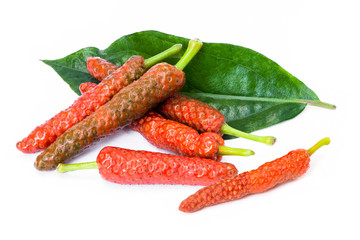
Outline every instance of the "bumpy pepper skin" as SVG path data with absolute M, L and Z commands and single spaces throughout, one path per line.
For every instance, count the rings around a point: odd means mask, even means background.
M 158 106 L 157 110 L 163 115 L 167 118 L 171 119 L 175 121 L 180 122 L 189 126 L 201 132 L 214 132 L 219 133 L 222 126 L 225 122 L 225 118 L 218 110 L 207 104 L 198 100 L 190 98 L 184 95 L 178 93 L 166 100 Z M 88 68 L 89 73 L 101 82 L 101 77 L 97 77 L 95 69 L 103 69 L 102 72 L 104 77 L 106 74 L 106 72 L 110 72 L 119 67 L 107 61 L 102 59 L 102 61 L 98 61 L 93 63 L 93 68 Z
M 85 83 L 81 83 L 79 86 L 79 89 L 81 93 L 82 94 L 83 94 L 88 91 L 90 91 L 97 86 L 97 84 L 92 82 L 83 82 Z
M 184 95 L 180 94 L 176 94 L 168 99 L 158 106 L 159 112 L 166 117 L 182 123 L 187 125 L 201 132 L 220 132 L 220 128 L 221 128 L 225 121 L 225 117 L 216 109 L 205 103 L 195 99 L 192 99 Z
M 276 138 L 271 136 L 256 136 L 233 128 L 225 123 L 225 118 L 219 110 L 205 103 L 195 99 L 193 99 L 181 94 L 176 94 L 167 100 L 166 100 L 157 107 L 157 111 L 167 118 L 188 125 L 201 133 L 210 132 L 221 134 L 219 135 L 227 134 L 267 144 L 268 145 L 272 145 L 276 142 Z M 101 61 L 96 62 L 96 69 L 104 68 L 107 73 L 106 69 L 110 69 L 109 71 L 118 67 L 104 60 L 105 62 L 103 66 Z M 90 72 L 91 75 L 95 76 L 95 73 Z M 94 72 L 94 68 L 89 70 Z
M 111 99 L 118 91 L 140 77 L 145 72 L 144 59 L 140 56 L 133 56 L 120 68 L 106 78 L 94 88 L 80 96 L 70 107 L 63 111 L 62 111 L 40 126 L 36 127 L 28 136 L 21 141 L 17 143 L 16 147 L 21 151 L 25 153 L 32 153 L 44 150 L 68 129 L 85 118 Z
M 121 128 L 127 125 L 134 120 L 143 116 L 151 109 L 159 103 L 172 95 L 181 89 L 185 83 L 185 76 L 184 72 L 169 64 L 165 63 L 161 63 L 156 65 L 149 70 L 139 79 L 121 90 L 108 102 L 86 118 L 69 129 L 63 134 L 43 152 L 38 156 L 35 163 L 35 167 L 40 170 L 51 170 L 56 168 L 58 164 L 71 158 L 102 137 L 112 133 Z
M 89 57 L 87 60 L 87 69 L 91 76 L 100 81 L 104 80 L 105 78 L 115 72 L 119 67 L 120 66 L 115 65 L 104 59 L 97 57 Z
M 186 212 L 195 212 L 205 207 L 242 198 L 247 195 L 255 193 L 260 193 L 272 188 L 278 184 L 294 179 L 303 175 L 309 169 L 310 158 L 307 150 L 299 149 L 290 152 L 286 155 L 273 161 L 265 163 L 257 169 L 247 172 L 242 173 L 230 179 L 221 181 L 201 189 L 183 201 L 180 205 L 179 210 Z
M 101 176 L 108 181 L 121 184 L 172 184 L 195 185 L 201 185 L 205 186 L 221 180 L 231 178 L 237 174 L 237 170 L 233 164 L 218 162 L 212 160 L 199 158 L 192 158 L 168 154 L 144 151 L 137 151 L 113 147 L 105 147 L 98 153 L 97 162 Z
M 194 157 L 207 158 L 219 161 L 221 160 L 222 156 L 218 154 L 219 145 L 223 145 L 224 141 L 220 135 L 216 133 L 208 132 L 200 134 L 195 130 L 188 126 L 178 122 L 166 119 L 159 114 L 153 111 L 150 111 L 143 117 L 136 120 L 129 125 L 130 129 L 137 131 L 152 144 L 157 147 L 175 152 L 188 157 Z M 93 88 L 97 84 L 90 82 L 80 84 L 80 89 L 82 93 L 86 92 Z
M 152 144 L 157 147 L 178 153 L 184 156 L 193 157 L 207 158 L 220 161 L 221 157 L 218 153 L 219 145 L 223 145 L 224 141 L 219 134 L 210 132 L 200 134 L 195 130 L 188 126 L 178 122 L 166 119 L 159 114 L 153 111 L 151 111 L 143 117 L 134 121 L 130 126 L 130 128 L 138 132 Z

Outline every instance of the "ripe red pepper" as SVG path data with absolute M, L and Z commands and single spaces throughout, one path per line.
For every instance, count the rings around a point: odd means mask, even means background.
M 107 102 L 121 89 L 140 77 L 144 73 L 146 69 L 164 58 L 177 52 L 181 49 L 181 45 L 176 45 L 166 51 L 146 60 L 145 60 L 140 56 L 133 56 L 120 68 L 107 77 L 99 84 L 90 91 L 88 91 L 82 95 L 67 109 L 57 114 L 52 118 L 36 128 L 25 138 L 17 143 L 16 146 L 19 150 L 25 153 L 32 153 L 44 150 L 68 129 L 85 118 Z
M 275 160 L 264 164 L 256 169 L 248 172 L 244 172 L 230 179 L 221 181 L 201 189 L 194 194 L 190 196 L 181 203 L 179 209 L 184 212 L 195 212 L 205 207 L 242 198 L 247 195 L 255 193 L 260 193 L 272 188 L 281 183 L 300 177 L 308 170 L 310 161 L 310 156 L 319 148 L 330 143 L 330 138 L 324 138 L 308 150 L 302 149 L 295 150 L 290 152 L 286 155 Z
M 119 67 L 118 66 L 113 64 L 106 60 L 98 57 L 89 57 L 87 60 L 87 69 L 91 76 L 100 81 L 102 81 L 108 76 L 115 72 L 116 72 Z
M 93 82 L 83 82 L 85 83 L 81 83 L 79 86 L 79 89 L 82 95 L 83 93 L 84 95 L 84 93 L 89 91 L 95 87 L 97 86 L 97 84 Z
M 231 127 L 225 123 L 225 118 L 220 111 L 209 105 L 196 99 L 192 99 L 184 95 L 177 93 L 159 105 L 157 109 L 165 117 L 187 125 L 197 130 L 202 133 L 205 132 L 213 132 L 221 134 L 227 134 L 271 145 L 275 144 L 276 138 L 271 136 L 258 136 L 240 131 Z M 97 71 L 101 70 L 104 76 L 108 72 L 112 72 L 119 67 L 105 60 L 93 63 L 93 67 L 88 69 L 89 73 L 96 78 L 101 81 L 101 77 L 97 77 Z
M 115 71 L 120 67 L 104 59 L 100 58 L 96 57 L 98 58 L 88 58 L 87 61 L 87 69 L 90 75 L 96 79 L 100 81 L 101 81 L 107 77 L 110 74 Z
M 184 95 L 177 93 L 159 105 L 157 108 L 158 111 L 167 118 L 180 122 L 189 126 L 201 132 L 214 132 L 222 134 L 227 134 L 271 145 L 275 144 L 276 138 L 271 136 L 258 136 L 243 132 L 238 130 L 231 127 L 225 123 L 225 118 L 220 111 L 209 105 L 196 99 L 192 99 Z
M 182 70 L 196 54 L 202 46 L 202 42 L 191 40 L 189 44 L 188 50 L 175 66 L 165 63 L 161 63 L 156 65 L 150 69 L 138 80 L 120 90 L 113 98 L 79 123 L 75 124 L 59 137 L 43 152 L 38 156 L 35 162 L 35 167 L 39 170 L 48 170 L 55 169 L 59 163 L 63 162 L 75 156 L 81 152 L 87 147 L 101 138 L 114 132 L 119 129 L 123 128 L 134 120 L 141 117 L 158 104 L 181 89 L 185 83 L 185 74 Z
M 84 169 L 98 168 L 101 175 L 105 180 L 116 183 L 123 184 L 172 184 L 195 185 L 201 185 L 205 186 L 223 179 L 231 178 L 237 174 L 237 169 L 233 164 L 213 161 L 209 159 L 195 158 L 191 158 L 187 157 L 147 151 L 138 151 L 115 147 L 105 147 L 99 153 L 95 162 L 72 164 L 59 164 L 57 171 L 62 172 Z
M 200 134 L 194 129 L 188 126 L 178 122 L 166 119 L 159 114 L 153 111 L 151 111 L 143 117 L 134 121 L 129 125 L 131 129 L 137 131 L 152 144 L 157 147 L 175 152 L 184 156 L 193 157 L 207 158 L 219 161 L 223 155 L 236 155 L 245 156 L 254 155 L 253 151 L 245 149 L 237 149 L 224 146 L 224 141 L 220 135 L 212 132 L 208 132 Z

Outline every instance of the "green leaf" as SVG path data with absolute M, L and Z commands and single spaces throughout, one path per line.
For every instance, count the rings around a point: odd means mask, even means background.
M 242 97 L 205 93 L 194 93 L 184 92 L 182 93 L 192 98 L 195 98 L 201 101 L 205 102 L 219 110 L 226 118 L 227 123 L 231 126 L 242 131 L 249 132 L 268 127 L 281 122 L 292 118 L 299 114 L 306 106 L 306 104 L 300 104 L 296 103 L 271 101 L 273 99 L 255 100 Z M 229 139 L 229 136 L 225 137 Z
M 335 108 L 335 106 L 321 102 L 315 93 L 299 80 L 273 61 L 261 54 L 250 49 L 235 45 L 218 43 L 204 43 L 199 53 L 185 69 L 187 82 L 182 91 L 186 95 L 206 102 L 221 111 L 224 115 L 228 124 L 235 128 L 246 132 L 250 132 L 271 126 L 297 116 L 309 104 L 327 108 Z M 98 56 L 118 65 L 122 65 L 131 55 L 140 55 L 146 58 L 150 57 L 164 50 L 177 43 L 187 45 L 189 39 L 154 31 L 144 31 L 121 37 L 103 51 L 93 47 L 84 48 L 72 54 L 57 60 L 44 60 L 43 62 L 51 66 L 76 93 L 80 94 L 78 87 L 83 82 L 91 81 L 96 82 L 86 71 L 86 59 L 90 56 Z M 168 63 L 175 64 L 184 52 L 185 47 L 181 53 L 168 59 Z
M 85 48 L 78 51 L 63 58 L 55 60 L 41 60 L 45 63 L 53 68 L 60 76 L 66 83 L 68 83 L 72 90 L 76 92 L 79 96 L 81 94 L 79 89 L 79 85 L 83 82 L 89 82 L 89 81 L 98 83 L 99 81 L 95 79 L 89 74 L 87 70 L 86 63 L 87 58 L 91 56 L 95 56 L 104 57 L 104 56 L 99 49 L 92 47 L 88 47 L 90 48 Z

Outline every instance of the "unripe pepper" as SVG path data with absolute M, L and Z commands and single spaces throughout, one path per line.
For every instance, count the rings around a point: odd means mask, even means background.
M 190 196 L 181 203 L 179 209 L 184 212 L 194 212 L 206 207 L 221 203 L 239 199 L 250 194 L 263 192 L 281 183 L 292 180 L 301 176 L 308 170 L 310 161 L 310 156 L 319 148 L 330 143 L 330 138 L 324 138 L 308 150 L 300 149 L 289 152 L 288 154 L 273 161 L 265 163 L 256 169 L 248 172 L 244 172 L 230 179 L 221 181 L 201 189 L 194 194 Z
M 185 83 L 185 75 L 182 70 L 196 54 L 202 46 L 202 42 L 192 40 L 189 44 L 189 49 L 175 66 L 165 63 L 161 63 L 156 65 L 149 70 L 138 80 L 120 90 L 113 98 L 86 118 L 80 122 L 71 127 L 43 152 L 37 158 L 35 162 L 35 167 L 39 170 L 48 170 L 55 169 L 59 163 L 63 162 L 73 157 L 90 145 L 101 138 L 112 133 L 144 115 L 159 103 L 172 95 L 181 89 Z
M 212 132 L 208 132 L 200 134 L 194 129 L 188 126 L 178 122 L 166 119 L 159 114 L 153 111 L 151 111 L 143 117 L 134 121 L 129 125 L 131 129 L 137 131 L 152 144 L 157 147 L 178 153 L 184 156 L 207 158 L 219 161 L 223 155 L 236 155 L 247 156 L 255 154 L 251 150 L 231 148 L 224 146 L 224 141 L 220 135 Z
M 192 99 L 182 94 L 177 93 L 159 105 L 157 109 L 165 117 L 187 125 L 197 130 L 202 133 L 205 132 L 213 132 L 221 134 L 227 134 L 271 145 L 275 144 L 276 138 L 271 136 L 258 136 L 240 131 L 231 127 L 225 123 L 225 118 L 220 111 L 209 105 L 196 99 Z M 107 72 L 111 72 L 117 69 L 117 66 L 105 60 L 93 63 L 92 68 L 88 68 L 89 73 L 96 78 L 101 81 L 101 78 L 106 75 Z M 98 68 L 103 73 L 102 77 L 98 77 Z
M 36 128 L 25 138 L 17 143 L 16 146 L 19 150 L 25 153 L 32 153 L 44 150 L 69 128 L 81 121 L 107 102 L 121 89 L 140 77 L 145 72 L 147 68 L 167 57 L 180 51 L 182 45 L 176 45 L 167 50 L 151 58 L 145 60 L 140 56 L 133 56 L 121 67 L 103 79 L 103 81 L 93 88 L 82 95 L 67 109 L 57 114 L 52 118 Z M 87 65 L 91 65 L 89 60 Z M 101 61 L 101 59 L 92 59 Z
M 95 162 L 72 164 L 59 164 L 57 171 L 62 172 L 84 169 L 98 168 L 101 176 L 108 181 L 121 184 L 171 184 L 194 185 L 201 185 L 205 186 L 215 182 L 233 177 L 237 174 L 237 169 L 233 164 L 213 161 L 209 159 L 193 158 L 168 154 L 162 153 L 126 149 L 108 146 L 102 149 L 99 153 Z

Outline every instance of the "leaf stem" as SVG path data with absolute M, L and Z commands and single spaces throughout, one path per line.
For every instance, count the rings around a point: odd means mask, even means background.
M 250 156 L 255 154 L 252 150 L 246 149 L 234 148 L 226 146 L 220 145 L 219 144 L 218 154 L 221 155 L 229 155 L 246 156 Z
M 182 70 L 186 67 L 186 66 L 193 58 L 198 52 L 201 48 L 203 44 L 202 43 L 199 39 L 194 39 L 189 41 L 188 47 L 183 56 L 178 62 L 175 66 L 177 69 Z
M 273 145 L 276 141 L 276 138 L 271 136 L 258 136 L 247 133 L 236 129 L 232 127 L 225 123 L 224 123 L 221 128 L 220 130 L 222 133 L 243 138 L 250 140 L 255 141 L 269 145 Z
M 93 162 L 87 162 L 83 163 L 69 164 L 60 163 L 57 168 L 57 172 L 62 173 L 70 171 L 73 171 L 87 169 L 98 169 L 98 166 L 96 162 L 95 161 Z
M 330 142 L 330 138 L 326 137 L 327 138 L 324 138 L 319 141 L 313 146 L 307 150 L 310 156 L 321 147 L 325 145 L 328 145 Z
M 293 102 L 296 103 L 303 103 L 308 104 L 310 105 L 324 108 L 334 110 L 336 109 L 336 106 L 332 104 L 320 101 L 321 100 L 315 101 L 317 100 L 311 100 L 297 99 L 293 99 Z
M 182 94 L 184 94 L 194 98 L 201 97 L 210 97 L 214 99 L 222 98 L 223 99 L 233 100 L 250 101 L 261 101 L 265 102 L 284 103 L 289 103 L 308 104 L 314 106 L 320 107 L 333 110 L 336 109 L 336 106 L 332 104 L 323 102 L 319 100 L 297 99 L 288 99 L 261 97 L 239 96 L 235 95 L 215 94 L 211 93 L 193 92 L 182 92 Z
M 179 52 L 182 48 L 182 44 L 176 44 L 174 45 L 168 49 L 154 56 L 149 58 L 144 61 L 144 64 L 146 68 L 149 68 L 159 62 L 166 58 L 175 54 Z

